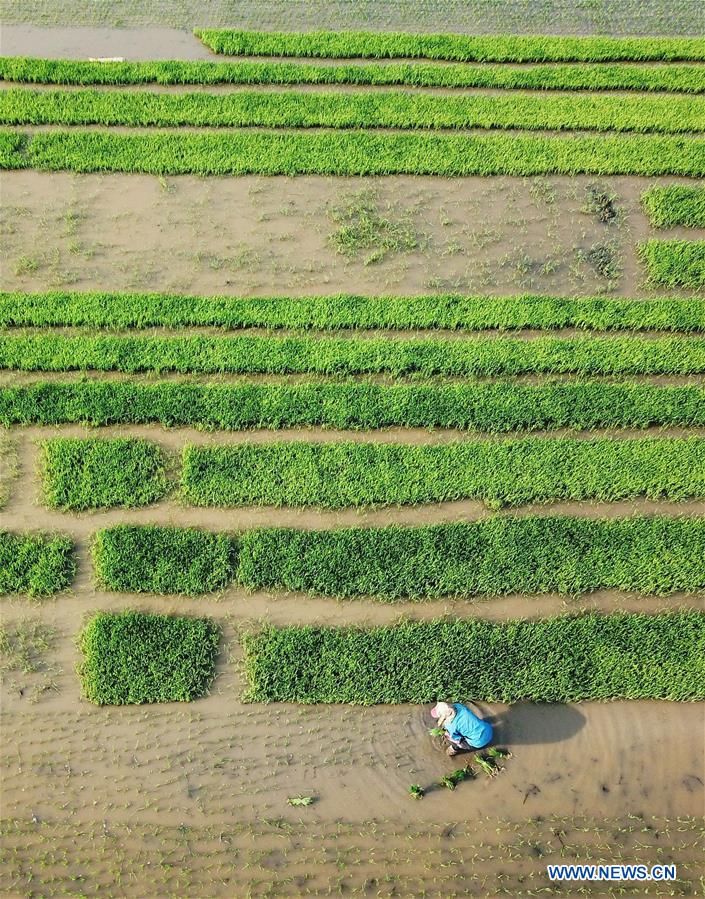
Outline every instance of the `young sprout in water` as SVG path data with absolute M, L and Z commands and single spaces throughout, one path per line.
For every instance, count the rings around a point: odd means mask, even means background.
M 295 797 L 290 797 L 287 799 L 287 803 L 292 806 L 297 807 L 305 807 L 311 805 L 314 801 L 314 797 L 308 796 L 297 796 Z

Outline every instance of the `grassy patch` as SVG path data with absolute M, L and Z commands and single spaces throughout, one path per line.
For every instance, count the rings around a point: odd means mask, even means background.
M 26 136 L 15 132 L 7 131 L 0 131 L 0 169 L 19 169 L 24 167 L 25 161 L 23 150 L 26 140 Z
M 107 172 L 138 172 L 156 174 L 242 175 L 247 174 L 276 175 L 316 174 L 347 175 L 424 174 L 450 177 L 465 175 L 509 175 L 526 176 L 546 174 L 705 175 L 705 143 L 701 138 L 669 135 L 583 135 L 445 134 L 397 132 L 248 130 L 225 133 L 184 131 L 136 133 L 78 129 L 69 131 L 51 130 L 25 134 L 0 132 L 0 168 L 28 167 L 46 171 Z
M 247 532 L 241 542 L 239 581 L 253 589 L 279 588 L 333 596 L 374 596 L 389 600 L 459 596 L 557 593 L 574 596 L 600 589 L 613 588 L 663 596 L 678 591 L 697 592 L 705 587 L 705 519 L 638 518 L 597 520 L 550 517 L 505 518 L 470 523 L 420 527 L 352 528 L 337 530 L 306 531 L 278 527 Z
M 690 701 L 705 699 L 705 615 L 694 610 L 653 615 L 618 613 L 607 615 L 589 614 L 523 621 L 446 620 L 403 622 L 395 626 L 374 628 L 298 626 L 266 628 L 244 637 L 248 700 L 314 703 L 430 703 L 440 694 L 457 700 L 469 696 L 482 700 L 511 703 L 521 701 L 558 702 L 622 699 L 663 699 Z
M 54 438 L 42 442 L 42 472 L 44 501 L 48 506 L 65 510 L 79 511 L 120 506 L 131 507 L 145 505 L 164 497 L 169 487 L 169 482 L 166 476 L 164 454 L 158 445 L 146 441 L 129 438 L 95 439 Z
M 237 560 L 237 543 L 227 535 L 197 530 L 167 527 L 119 525 L 96 532 L 92 549 L 96 574 L 100 582 L 111 591 L 195 595 L 224 589 L 232 579 Z
M 297 337 L 248 336 L 222 337 L 67 336 L 59 334 L 0 335 L 0 368 L 27 371 L 91 371 L 272 374 L 304 373 L 349 375 L 387 373 L 394 374 L 499 376 L 531 373 L 620 374 L 699 373 L 705 371 L 705 338 L 681 337 L 656 338 L 587 336 L 576 338 L 541 337 L 529 341 L 504 337 L 455 341 L 424 339 Z
M 84 656 L 79 671 L 85 697 L 97 705 L 115 705 L 194 700 L 207 693 L 214 676 L 220 631 L 218 625 L 211 619 L 148 614 L 128 610 L 122 613 L 97 613 L 86 625 L 80 636 L 79 645 Z
M 705 519 L 653 517 L 606 520 L 562 517 L 501 517 L 473 523 L 415 527 L 356 528 L 314 531 L 279 528 L 254 529 L 232 536 L 182 528 L 120 525 L 97 532 L 93 552 L 98 579 L 111 590 L 199 595 L 221 589 L 234 580 L 251 589 L 283 589 L 341 597 L 373 596 L 388 601 L 403 599 L 557 593 L 576 596 L 601 589 L 615 588 L 650 595 L 668 595 L 675 592 L 697 593 L 705 587 L 705 573 L 701 562 L 705 552 Z
M 253 327 L 313 329 L 320 330 L 386 328 L 390 329 L 437 328 L 453 330 L 581 328 L 587 330 L 622 330 L 705 331 L 705 306 L 697 299 L 679 297 L 651 299 L 587 297 L 576 298 L 533 295 L 491 297 L 450 294 L 410 296 L 373 296 L 341 295 L 294 298 L 285 296 L 263 297 L 186 296 L 150 293 L 50 292 L 0 292 L 0 326 L 81 326 L 122 328 L 212 326 L 234 329 Z
M 350 443 L 282 443 L 208 447 L 186 446 L 183 457 L 182 488 L 185 501 L 202 506 L 243 506 L 257 504 L 337 508 L 381 504 L 415 504 L 478 498 L 495 507 L 563 499 L 609 501 L 637 497 L 680 499 L 705 496 L 705 439 L 584 440 L 531 438 L 502 442 L 467 442 L 432 446 Z
M 705 71 L 698 65 L 571 64 L 499 65 L 468 66 L 463 64 L 443 64 L 404 63 L 336 65 L 274 61 L 263 62 L 245 61 L 214 63 L 206 61 L 94 62 L 83 60 L 60 60 L 23 57 L 0 57 L 0 78 L 7 82 L 85 85 L 188 84 L 315 84 L 338 85 L 345 84 L 386 86 L 405 85 L 421 87 L 522 89 L 553 90 L 621 90 L 705 93 Z
M 682 226 L 696 228 L 705 228 L 705 187 L 693 187 L 681 185 L 671 185 L 664 187 L 654 187 L 642 194 L 641 201 L 645 211 L 650 220 L 652 227 L 660 229 Z
M 698 290 L 705 287 L 705 241 L 695 241 L 675 240 L 665 241 L 653 239 L 638 245 L 638 252 L 646 267 L 649 281 L 656 284 L 673 288 L 682 287 Z
M 230 430 L 311 425 L 366 429 L 396 426 L 465 429 L 497 433 L 562 428 L 590 429 L 608 427 L 705 426 L 705 389 L 698 386 L 664 386 L 596 381 L 580 383 L 559 382 L 535 386 L 504 383 L 382 386 L 364 383 L 269 385 L 213 385 L 87 381 L 62 383 L 52 382 L 0 387 L 0 421 L 1 425 L 83 423 L 96 425 L 161 423 L 165 426 L 186 426 Z
M 0 594 L 27 594 L 31 596 L 40 596 L 49 595 L 68 589 L 72 583 L 76 568 L 73 541 L 66 537 L 58 536 L 25 534 L 0 531 Z
M 387 128 L 410 129 L 472 129 L 563 130 L 676 133 L 705 131 L 705 106 L 701 98 L 674 96 L 633 97 L 586 94 L 527 94 L 438 96 L 432 94 L 401 92 L 358 92 L 335 93 L 283 91 L 239 91 L 225 94 L 92 90 L 32 90 L 25 88 L 0 92 L 0 123 L 8 125 L 102 125 L 179 127 L 177 126 L 364 129 Z
M 498 35 L 474 36 L 459 34 L 415 34 L 399 32 L 348 31 L 280 32 L 216 29 L 195 29 L 194 33 L 215 53 L 237 56 L 277 56 L 339 58 L 418 58 L 484 62 L 516 62 L 579 61 L 593 62 L 658 60 L 662 61 L 705 60 L 705 40 L 697 38 L 607 37 L 517 36 Z
M 383 215 L 372 195 L 364 191 L 348 198 L 347 202 L 330 210 L 330 217 L 336 228 L 328 238 L 336 251 L 346 257 L 356 259 L 362 257 L 365 265 L 380 262 L 390 254 L 413 251 L 419 244 L 419 237 L 412 223 L 405 219 L 394 220 Z

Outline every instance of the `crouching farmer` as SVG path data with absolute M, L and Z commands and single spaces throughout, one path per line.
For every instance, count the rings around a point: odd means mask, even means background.
M 453 756 L 461 752 L 481 749 L 489 745 L 493 737 L 493 729 L 491 724 L 476 715 L 463 704 L 457 703 L 452 705 L 444 702 L 438 702 L 431 711 L 431 715 L 445 731 L 444 736 L 448 742 L 447 755 Z

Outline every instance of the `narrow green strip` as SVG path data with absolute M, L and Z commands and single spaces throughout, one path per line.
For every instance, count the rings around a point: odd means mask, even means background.
M 392 32 L 341 31 L 288 32 L 246 31 L 217 29 L 195 29 L 194 34 L 216 53 L 237 56 L 278 56 L 344 58 L 418 58 L 489 62 L 507 62 L 657 60 L 705 60 L 705 40 L 696 38 L 593 37 L 521 36 L 470 36 L 458 34 L 417 34 Z
M 12 125 L 53 125 L 192 126 L 329 128 L 468 129 L 569 130 L 680 133 L 705 131 L 705 99 L 680 96 L 656 97 L 601 96 L 592 94 L 538 95 L 529 94 L 442 96 L 403 92 L 326 93 L 312 92 L 239 91 L 227 94 L 182 94 L 123 91 L 78 90 L 62 91 L 11 89 L 0 92 L 0 123 Z
M 201 506 L 287 505 L 333 508 L 386 504 L 415 504 L 471 499 L 483 500 L 493 507 L 559 500 L 594 500 L 609 501 L 639 497 L 674 500 L 705 497 L 705 439 L 588 440 L 527 438 L 519 441 L 457 443 L 432 446 L 348 443 L 337 444 L 303 443 L 246 444 L 233 446 L 187 446 L 184 451 L 181 485 L 185 502 Z
M 705 176 L 705 140 L 698 137 L 622 135 L 596 136 L 555 136 L 503 134 L 473 135 L 350 131 L 247 131 L 224 133 L 173 132 L 119 133 L 95 130 L 53 131 L 28 134 L 21 155 L 0 156 L 0 166 L 7 168 L 24 166 L 48 171 L 107 172 L 137 172 L 160 174 L 244 175 L 313 174 L 348 175 L 420 174 L 448 176 L 474 175 L 603 174 L 661 175 L 672 174 Z M 8 141 L 0 133 L 0 142 Z
M 188 84 L 281 84 L 354 85 L 557 90 L 618 90 L 705 93 L 705 69 L 698 65 L 579 64 L 535 65 L 487 65 L 402 63 L 335 65 L 287 62 L 218 62 L 173 60 L 145 62 L 94 62 L 83 60 L 61 60 L 21 57 L 0 57 L 0 79 L 10 82 L 79 85 Z
M 421 427 L 458 428 L 498 433 L 519 430 L 539 430 L 561 428 L 593 429 L 606 427 L 705 426 L 705 389 L 696 386 L 664 387 L 644 384 L 568 383 L 528 386 L 505 383 L 439 386 L 380 386 L 371 384 L 212 385 L 86 381 L 65 383 L 49 382 L 0 388 L 0 424 L 52 424 L 86 422 L 93 425 L 158 423 L 230 430 L 315 425 L 343 428 Z
M 66 511 L 76 511 L 114 507 L 133 507 L 149 504 L 163 497 L 169 488 L 169 482 L 166 476 L 164 455 L 160 447 L 153 443 L 130 438 L 96 439 L 53 438 L 42 442 L 41 469 L 44 501 L 48 506 Z
M 215 674 L 215 664 L 221 629 L 212 619 L 149 614 L 133 611 L 118 613 L 100 612 L 92 617 L 81 632 L 79 643 L 84 658 L 78 669 L 86 699 L 98 705 L 114 705 L 193 700 L 207 693 Z
M 0 326 L 80 326 L 130 328 L 158 326 L 177 327 L 200 326 L 220 326 L 231 329 L 254 327 L 331 330 L 360 328 L 480 330 L 489 329 L 552 329 L 574 327 L 589 330 L 623 330 L 705 331 L 705 306 L 700 300 L 689 298 L 633 299 L 596 297 L 580 298 L 527 295 L 494 297 L 452 295 L 390 296 L 367 297 L 351 295 L 292 297 L 209 297 L 135 293 L 111 293 L 54 291 L 38 293 L 0 292 Z
M 480 522 L 416 527 L 355 528 L 316 531 L 274 528 L 245 531 L 237 537 L 184 528 L 120 525 L 97 532 L 92 551 L 98 577 L 106 587 L 118 591 L 197 594 L 221 590 L 233 579 L 251 589 L 283 589 L 341 597 L 374 596 L 388 601 L 453 596 L 559 593 L 572 596 L 609 588 L 659 595 L 681 592 L 695 593 L 705 588 L 705 518 L 632 517 L 608 520 L 560 517 L 494 517 Z
M 689 288 L 695 290 L 705 288 L 705 241 L 694 241 L 674 240 L 668 241 L 650 240 L 638 246 L 638 252 L 646 266 L 649 281 L 660 286 Z
M 31 596 L 51 595 L 69 588 L 73 580 L 76 568 L 73 541 L 67 537 L 60 536 L 27 534 L 0 531 L 0 594 L 27 594 Z
M 705 187 L 692 187 L 681 185 L 671 185 L 664 187 L 654 187 L 642 194 L 641 201 L 653 227 L 661 229 L 682 226 L 696 228 L 705 228 Z
M 655 615 L 616 613 L 609 615 L 591 614 L 534 620 L 495 622 L 480 620 L 403 622 L 395 626 L 370 628 L 301 626 L 269 627 L 245 636 L 245 669 L 248 685 L 246 700 L 263 702 L 346 703 L 369 705 L 379 703 L 433 703 L 440 697 L 451 700 L 477 699 L 492 702 L 573 702 L 591 700 L 636 699 L 701 700 L 705 698 L 705 615 L 694 610 Z
M 253 589 L 282 589 L 342 597 L 373 596 L 388 600 L 432 598 L 446 596 L 470 597 L 480 595 L 561 593 L 574 596 L 602 589 L 618 589 L 663 596 L 678 591 L 693 593 L 705 589 L 705 519 L 633 518 L 606 520 L 554 517 L 526 518 L 495 517 L 481 522 L 414 528 L 391 527 L 375 529 L 354 528 L 320 531 L 273 528 L 247 532 L 242 540 L 238 575 L 240 582 Z
M 168 527 L 120 525 L 97 532 L 95 536 L 92 551 L 97 578 L 108 589 L 124 592 L 149 592 L 161 594 L 195 595 L 222 590 L 234 579 L 237 562 L 237 544 L 230 536 L 191 529 Z
M 0 369 L 31 371 L 89 371 L 272 374 L 307 373 L 351 375 L 385 373 L 396 374 L 501 376 L 531 373 L 622 374 L 681 374 L 705 372 L 705 338 L 681 337 L 656 338 L 587 336 L 576 338 L 539 337 L 530 341 L 505 337 L 451 341 L 415 339 L 239 336 L 233 337 L 177 337 L 69 336 L 43 333 L 27 335 L 0 335 Z

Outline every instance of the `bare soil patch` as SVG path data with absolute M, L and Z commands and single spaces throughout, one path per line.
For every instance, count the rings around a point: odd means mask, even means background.
M 635 243 L 653 234 L 639 206 L 639 196 L 651 181 L 638 178 L 595 179 L 590 177 L 433 179 L 424 177 L 336 178 L 305 176 L 294 178 L 218 178 L 56 174 L 21 171 L 1 174 L 2 216 L 0 227 L 6 252 L 1 281 L 4 289 L 122 290 L 235 295 L 300 295 L 342 292 L 362 294 L 448 292 L 500 295 L 527 292 L 573 295 L 651 295 L 635 252 Z M 603 222 L 594 207 L 595 192 L 608 194 L 614 216 Z M 683 229 L 667 233 L 684 237 Z

